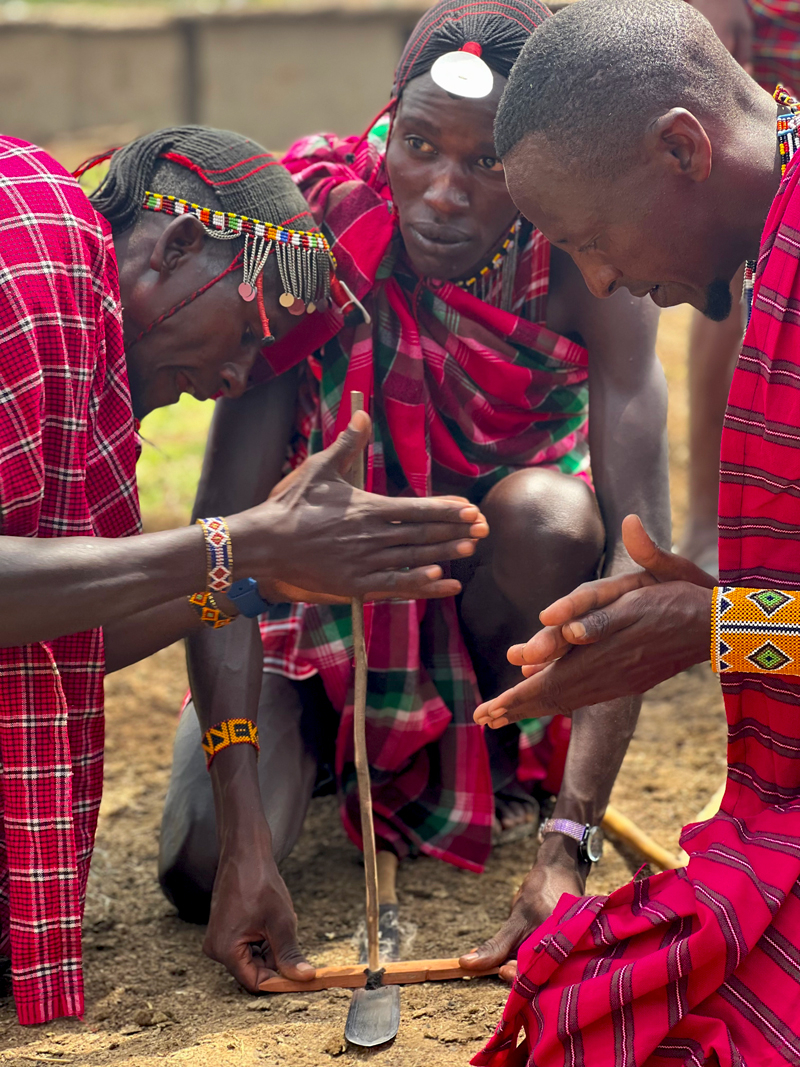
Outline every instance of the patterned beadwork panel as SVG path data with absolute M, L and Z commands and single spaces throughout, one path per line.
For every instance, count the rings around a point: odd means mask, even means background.
M 715 588 L 712 612 L 711 665 L 715 673 L 740 672 L 752 672 L 795 675 L 800 673 L 800 591 L 720 586 Z

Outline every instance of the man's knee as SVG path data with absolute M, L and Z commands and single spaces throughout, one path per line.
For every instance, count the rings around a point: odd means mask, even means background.
M 594 494 L 582 479 L 543 469 L 531 468 L 515 472 L 494 486 L 481 504 L 491 530 L 493 556 L 499 564 L 518 565 L 527 558 L 536 559 L 539 567 L 545 559 L 565 559 L 575 571 L 584 572 L 594 569 L 604 548 L 605 531 Z

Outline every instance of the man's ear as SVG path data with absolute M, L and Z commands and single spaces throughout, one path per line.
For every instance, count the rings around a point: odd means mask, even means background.
M 686 177 L 695 182 L 705 182 L 710 175 L 712 168 L 712 146 L 707 133 L 701 122 L 690 112 L 683 108 L 674 108 L 651 122 L 646 133 L 646 148 L 652 156 L 660 156 L 662 163 L 675 174 Z
M 189 255 L 196 255 L 202 252 L 206 239 L 206 234 L 200 221 L 192 215 L 182 215 L 173 219 L 160 235 L 152 251 L 150 262 L 151 269 L 161 274 L 171 274 Z

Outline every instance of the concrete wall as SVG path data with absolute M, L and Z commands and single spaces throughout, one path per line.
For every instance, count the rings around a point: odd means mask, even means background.
M 252 136 L 270 148 L 281 149 L 301 133 L 327 128 L 342 133 L 359 132 L 388 98 L 393 70 L 407 36 L 425 5 L 425 0 L 412 0 L 407 7 L 265 11 L 255 14 L 155 20 L 151 26 L 103 26 L 0 23 L 0 131 L 43 144 L 63 135 L 124 127 L 126 138 L 165 125 L 189 121 L 229 127 Z

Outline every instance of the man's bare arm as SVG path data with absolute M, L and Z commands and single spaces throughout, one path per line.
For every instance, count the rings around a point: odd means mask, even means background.
M 572 261 L 553 248 L 551 268 L 554 326 L 562 333 L 580 336 L 590 352 L 590 450 L 594 483 L 607 534 L 604 574 L 611 575 L 637 569 L 621 540 L 622 518 L 632 510 L 644 511 L 660 539 L 669 544 L 670 522 L 667 463 L 665 382 L 654 351 L 658 309 L 623 293 L 602 302 L 591 296 Z M 638 717 L 641 700 L 627 697 L 576 709 L 562 784 L 553 815 L 593 826 L 601 821 Z M 522 940 L 549 915 L 562 893 L 582 894 L 587 870 L 578 860 L 577 842 L 561 834 L 549 834 L 539 849 L 535 863 L 517 893 L 510 917 L 497 934 L 462 962 L 469 967 L 499 964 L 513 955 Z M 477 709 L 476 718 L 482 724 L 496 724 Z M 513 965 L 503 971 L 506 978 L 513 976 Z M 501 701 L 499 697 L 481 708 Z

